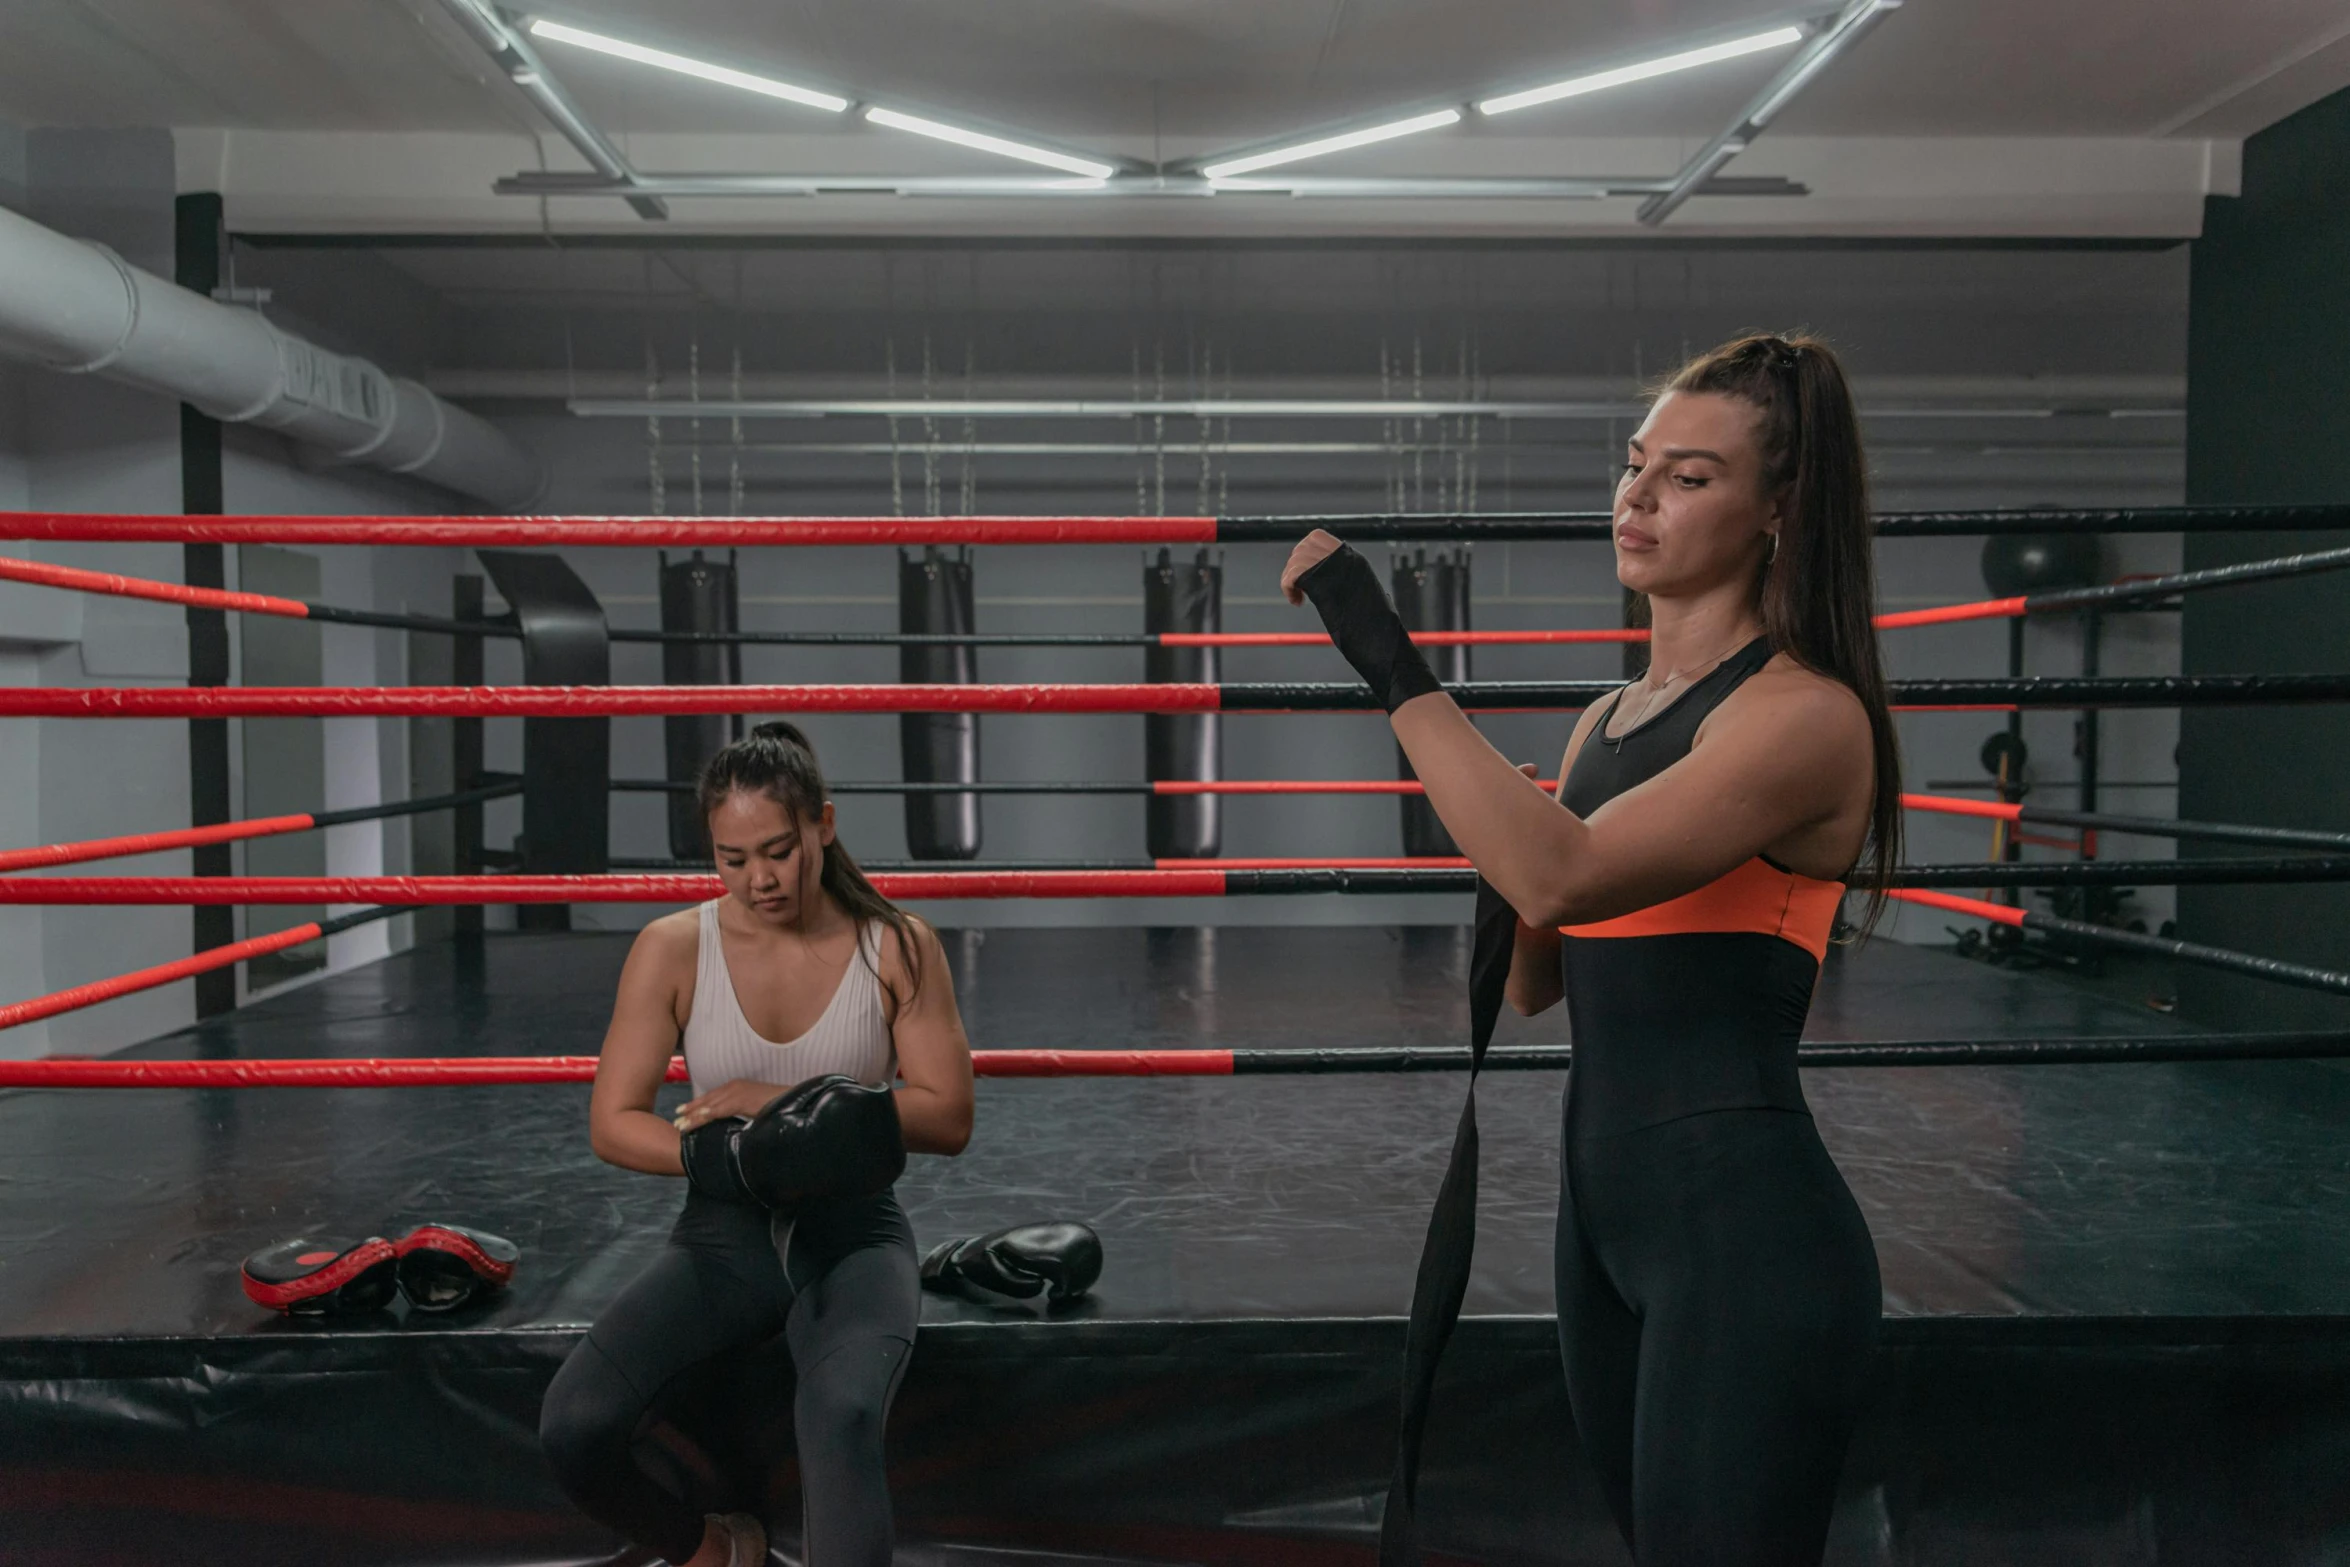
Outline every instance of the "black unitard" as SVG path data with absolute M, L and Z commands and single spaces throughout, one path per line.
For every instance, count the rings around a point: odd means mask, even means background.
M 890 1567 L 894 1541 L 883 1454 L 884 1424 L 915 1336 L 919 1312 L 918 1264 L 910 1227 L 893 1193 L 820 1202 L 789 1223 L 765 1210 L 692 1191 L 661 1255 L 605 1310 L 557 1374 L 542 1404 L 541 1439 L 560 1484 L 584 1513 L 679 1563 L 702 1544 L 704 1514 L 648 1473 L 636 1447 L 660 1412 L 665 1391 L 691 1371 L 784 1334 L 797 1380 L 793 1414 L 805 1518 L 802 1558 L 811 1567 Z
M 1703 889 L 1614 921 L 1566 929 L 1561 957 L 1575 1052 L 1566 1101 L 1555 1270 L 1561 1348 L 1576 1428 L 1639 1567 L 1816 1567 L 1882 1304 L 1875 1254 L 1862 1214 L 1818 1137 L 1800 1088 L 1794 1055 L 1841 890 L 1757 858 Z M 1771 657 L 1759 639 L 1625 737 L 1605 737 L 1614 704 L 1588 735 L 1561 788 L 1562 803 L 1581 817 L 1687 757 L 1701 720 Z

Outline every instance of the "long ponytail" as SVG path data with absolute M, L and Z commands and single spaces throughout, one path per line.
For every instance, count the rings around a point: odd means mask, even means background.
M 1869 715 L 1876 773 L 1869 833 L 1851 879 L 1868 897 L 1858 931 L 1864 936 L 1882 916 L 1889 879 L 1902 853 L 1901 765 L 1881 653 L 1873 621 L 1876 597 L 1867 471 L 1857 414 L 1843 368 L 1828 345 L 1810 336 L 1753 335 L 1727 343 L 1693 360 L 1670 378 L 1664 390 L 1736 396 L 1761 410 L 1766 486 L 1781 500 L 1782 528 L 1757 585 L 1759 613 L 1773 649 L 1853 690 Z

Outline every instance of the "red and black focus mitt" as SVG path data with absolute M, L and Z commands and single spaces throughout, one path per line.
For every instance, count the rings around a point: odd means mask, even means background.
M 505 1286 L 519 1261 L 519 1247 L 499 1236 L 455 1225 L 424 1224 L 395 1241 L 374 1235 L 358 1242 L 301 1237 L 267 1247 L 248 1255 L 241 1267 L 241 1283 L 249 1298 L 270 1309 L 297 1315 L 356 1316 L 383 1309 L 399 1293 L 415 1310 L 438 1312 L 457 1309 Z
M 257 1304 L 289 1314 L 332 1316 L 358 1315 L 383 1309 L 398 1290 L 398 1251 L 392 1242 L 378 1235 L 355 1243 L 333 1239 L 298 1238 L 260 1249 L 244 1259 L 240 1274 L 245 1293 Z

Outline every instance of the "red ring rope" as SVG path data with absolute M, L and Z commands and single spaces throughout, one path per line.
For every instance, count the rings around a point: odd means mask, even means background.
M 305 814 L 244 820 L 199 827 L 0 851 L 0 873 L 234 842 L 307 830 L 315 824 L 312 816 Z
M 1222 712 L 1224 686 L 1201 683 L 1064 683 L 1025 685 L 896 684 L 842 685 L 421 687 L 356 688 L 312 687 L 0 687 L 0 718 L 218 718 L 276 716 L 646 716 L 767 712 L 899 713 L 994 712 L 1117 714 Z M 2017 703 L 1895 703 L 1895 712 L 2014 712 Z M 1520 707 L 1479 707 L 1481 713 L 1574 711 L 1580 704 L 1561 700 Z M 1375 707 L 1335 709 L 1377 715 Z M 1250 706 L 1249 713 L 1286 710 Z
M 1896 888 L 1885 891 L 1889 898 L 2021 928 L 2025 924 L 2027 911 L 2019 907 L 1995 903 L 1930 889 Z
M 184 604 L 196 607 L 298 618 L 311 618 L 314 609 L 306 602 L 274 596 L 192 586 L 0 556 L 0 578 L 69 590 Z M 1633 644 L 1647 642 L 1650 632 L 1641 628 L 1413 631 L 1410 639 L 1422 646 Z M 1876 615 L 1873 622 L 1880 630 L 2022 616 L 2031 611 L 2024 596 L 2011 597 Z M 1177 633 L 1153 633 L 1153 643 L 1165 648 L 1328 647 L 1329 636 L 1319 632 Z
M 0 1088 L 164 1088 L 485 1086 L 592 1082 L 599 1061 L 593 1056 L 534 1057 L 186 1060 L 99 1060 L 71 1058 L 0 1062 Z M 972 1051 L 974 1074 L 985 1077 L 1231 1076 L 1234 1054 L 1230 1049 L 1101 1050 L 1009 1049 Z M 676 1083 L 690 1080 L 682 1057 L 671 1058 L 664 1081 Z
M 300 618 L 308 617 L 308 606 L 300 601 L 268 595 L 183 585 L 9 557 L 0 557 L 0 579 L 100 594 L 182 604 L 202 608 Z
M 723 894 L 715 874 L 641 874 L 572 876 L 270 877 L 0 877 L 0 905 L 263 905 L 370 904 L 408 906 L 543 903 L 695 903 Z M 869 878 L 883 895 L 894 899 L 1152 897 L 1222 896 L 1227 889 L 1225 869 L 1188 868 L 974 872 L 882 872 Z M 1460 862 L 1409 861 L 1413 867 L 1436 867 Z
M 1206 683 L 1080 683 L 1021 685 L 902 684 L 866 685 L 403 687 L 381 688 L 290 687 L 72 687 L 0 688 L 0 717 L 509 716 L 613 716 L 767 712 L 952 712 L 1193 713 L 1218 711 L 1222 688 Z
M 318 923 L 306 923 L 286 930 L 217 947 L 181 959 L 0 1007 L 0 1029 L 11 1028 L 149 989 L 318 939 L 324 932 Z
M 1903 794 L 1900 801 L 1906 809 L 2007 821 L 2019 821 L 2024 807 L 2018 803 L 1918 794 Z
M 444 546 L 808 546 L 960 544 L 1210 544 L 1218 542 L 1217 519 L 1202 517 L 1033 517 L 736 519 L 633 517 L 332 516 L 308 515 L 219 517 L 25 512 L 0 515 L 0 538 L 58 540 Z

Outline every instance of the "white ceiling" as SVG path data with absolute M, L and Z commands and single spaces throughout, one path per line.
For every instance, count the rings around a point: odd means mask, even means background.
M 1543 81 L 1804 14 L 1765 0 L 781 0 L 543 0 L 542 15 L 844 93 L 1135 157 L 1195 155 Z M 2162 215 L 2099 213 L 2097 198 L 2141 195 L 2195 161 L 2112 154 L 2124 142 L 2232 141 L 2350 82 L 2350 13 L 2333 0 L 1909 0 L 1823 77 L 1732 172 L 1784 172 L 1835 198 L 1835 168 L 1895 185 L 1920 179 L 1865 151 L 1985 138 L 2096 142 L 2103 161 L 2059 178 L 2062 153 L 2018 155 L 2012 173 L 1958 175 L 1951 222 L 1976 231 L 2044 232 L 2047 208 L 2080 211 L 2088 232 L 2171 232 L 2226 172 L 2163 191 Z M 247 157 L 215 156 L 202 177 L 250 167 L 255 208 L 322 227 L 538 225 L 536 203 L 487 198 L 484 178 L 534 165 L 518 136 L 548 140 L 544 123 L 432 0 L 0 0 L 0 121 L 24 127 L 154 125 L 245 137 Z M 916 144 L 873 127 L 545 43 L 541 52 L 593 117 L 648 168 L 833 166 L 911 172 L 998 172 L 993 159 Z M 1328 172 L 1571 170 L 1660 175 L 1725 123 L 1785 56 L 1773 53 L 1328 161 Z M 1921 215 L 1881 213 L 1857 203 L 1747 202 L 1763 225 L 1819 223 L 1824 231 L 1918 231 Z M 1008 214 L 929 202 L 921 226 L 1002 231 Z M 1783 143 L 1841 145 L 1847 155 L 1801 168 L 1769 168 L 1762 151 Z M 633 222 L 615 203 L 568 203 L 558 213 L 613 227 Z M 798 203 L 788 226 L 822 226 L 829 201 Z M 2002 218 L 1984 178 L 2011 186 L 2021 204 Z M 1454 208 L 1472 228 L 1493 230 L 1494 215 Z M 1614 149 L 1645 149 L 1635 169 Z
M 538 14 L 850 93 L 984 115 L 1062 137 L 1224 137 L 1235 141 L 1423 102 L 1444 103 L 1788 16 L 1790 7 L 1761 0 L 1039 0 L 664 0 L 547 0 Z M 2350 15 L 2334 0 L 1913 0 L 1787 117 L 1792 135 L 2149 135 L 2179 130 L 2238 135 L 2259 127 L 2225 111 L 2246 96 L 2273 119 L 2258 87 L 2280 71 L 2350 81 Z M 509 127 L 526 111 L 430 0 L 8 0 L 0 6 L 0 117 L 24 126 L 151 125 L 314 130 L 488 130 Z M 827 117 L 547 44 L 543 52 L 600 121 L 614 131 L 723 132 L 821 129 Z M 1551 134 L 1706 135 L 1772 67 L 1770 56 L 1530 114 Z

